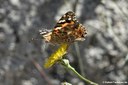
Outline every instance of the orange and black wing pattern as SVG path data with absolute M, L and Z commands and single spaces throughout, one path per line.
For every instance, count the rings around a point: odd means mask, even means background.
M 71 43 L 77 41 L 83 41 L 85 38 L 86 33 L 87 35 L 86 29 L 83 25 L 78 22 L 76 18 L 75 13 L 71 11 L 68 12 L 62 16 L 55 26 L 53 30 L 45 35 L 43 36 L 47 36 L 48 40 L 47 38 L 46 40 L 54 44 L 69 43 Z

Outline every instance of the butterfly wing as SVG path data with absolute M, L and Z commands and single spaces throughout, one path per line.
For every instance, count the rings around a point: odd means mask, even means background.
M 55 26 L 52 32 L 52 34 L 51 38 L 53 42 L 62 43 L 70 43 L 78 40 L 79 41 L 83 40 L 85 38 L 86 30 L 84 26 L 77 21 L 76 17 L 74 12 L 70 11 L 68 12 L 60 18 L 60 19 Z
M 56 30 L 57 27 L 61 27 L 62 28 L 66 26 L 72 22 L 73 25 L 75 22 L 79 22 L 76 20 L 76 17 L 74 13 L 75 12 L 70 11 L 68 12 L 62 16 L 58 22 L 57 23 L 54 30 Z

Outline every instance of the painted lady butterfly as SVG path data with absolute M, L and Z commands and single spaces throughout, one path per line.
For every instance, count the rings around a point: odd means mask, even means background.
M 85 36 L 87 33 L 85 27 L 76 20 L 76 16 L 75 16 L 74 12 L 70 11 L 68 12 L 64 15 L 63 15 L 59 21 L 58 21 L 56 25 L 52 31 L 43 31 L 40 33 L 45 41 L 49 42 L 53 44 L 58 44 L 67 43 L 69 44 L 76 41 L 81 41 L 85 40 Z

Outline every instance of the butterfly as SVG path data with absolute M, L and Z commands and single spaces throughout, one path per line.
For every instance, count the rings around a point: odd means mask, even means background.
M 86 28 L 81 24 L 80 24 L 76 18 L 75 13 L 71 11 L 69 11 L 63 15 L 57 23 L 52 31 L 44 31 L 40 32 L 40 33 L 45 41 L 48 42 L 52 43 L 53 44 L 60 44 L 65 43 L 69 44 L 74 42 L 77 41 L 81 41 L 85 40 L 85 37 L 87 33 Z

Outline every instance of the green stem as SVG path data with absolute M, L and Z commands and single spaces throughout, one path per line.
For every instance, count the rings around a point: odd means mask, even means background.
M 79 78 L 92 85 L 98 85 L 98 84 L 91 81 L 86 78 L 85 78 L 81 75 L 70 65 L 68 60 L 67 59 L 63 59 L 59 62 L 61 62 L 61 64 L 67 68 L 75 73 Z

